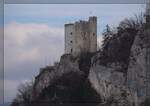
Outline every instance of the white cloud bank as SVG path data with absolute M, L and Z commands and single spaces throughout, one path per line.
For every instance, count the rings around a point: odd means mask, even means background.
M 15 95 L 16 89 L 17 91 L 16 86 L 18 86 L 20 82 L 19 80 L 21 80 L 32 79 L 38 72 L 40 67 L 44 67 L 46 65 L 51 64 L 55 61 L 58 61 L 60 57 L 63 53 L 64 46 L 63 42 L 63 34 L 64 36 L 63 28 L 53 27 L 51 27 L 45 24 L 36 24 L 34 23 L 30 24 L 25 24 L 14 22 L 11 23 L 6 25 L 4 31 L 4 54 L 5 52 L 4 58 L 4 62 L 5 74 L 6 84 L 5 88 L 7 93 L 6 92 L 5 98 L 7 101 L 11 101 L 11 100 Z
M 54 58 L 56 61 L 63 52 L 63 28 L 59 28 L 49 27 L 48 25 L 42 24 L 24 24 L 13 22 L 14 23 L 7 24 L 5 27 L 4 33 L 5 37 L 4 38 L 5 54 L 5 58 L 6 62 L 5 65 L 9 65 L 14 64 L 17 62 L 28 61 L 35 61 L 39 60 L 45 56 L 49 56 Z M 8 64 L 9 63 L 11 64 Z

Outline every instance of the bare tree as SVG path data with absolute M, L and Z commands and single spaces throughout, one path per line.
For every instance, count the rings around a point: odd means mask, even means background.
M 10 105 L 13 106 L 26 106 L 31 102 L 33 87 L 33 81 L 31 82 L 27 82 L 23 84 L 20 84 L 18 88 L 18 94 L 17 94 L 15 99 L 14 99 L 12 104 Z
M 144 14 L 142 13 L 138 15 L 133 15 L 135 16 L 131 18 L 127 18 L 125 19 L 121 22 L 120 23 L 118 28 L 123 29 L 130 28 L 135 29 L 139 30 L 138 29 L 142 28 L 145 22 Z

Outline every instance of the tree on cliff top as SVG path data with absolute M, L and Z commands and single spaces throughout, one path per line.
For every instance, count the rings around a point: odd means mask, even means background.
M 130 54 L 130 50 L 133 43 L 135 37 L 140 30 L 144 29 L 145 21 L 144 15 L 142 14 L 138 15 L 135 15 L 135 16 L 131 18 L 127 18 L 120 22 L 119 26 L 113 29 L 109 27 L 109 25 L 106 26 L 106 28 L 103 33 L 102 51 L 101 52 L 102 55 L 101 60 L 102 58 L 101 64 L 105 65 L 110 62 L 122 62 L 126 64 L 128 63 L 128 59 Z

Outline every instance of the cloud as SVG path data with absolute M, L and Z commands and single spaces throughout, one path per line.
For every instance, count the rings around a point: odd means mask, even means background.
M 35 61 L 40 60 L 42 56 L 50 56 L 54 57 L 55 60 L 59 58 L 57 57 L 60 56 L 63 52 L 63 28 L 59 28 L 49 27 L 48 25 L 44 24 L 23 24 L 14 22 L 9 24 L 8 23 L 5 27 L 4 34 L 5 35 L 4 40 L 4 44 L 5 48 L 4 50 L 5 54 L 6 66 L 8 63 L 9 67 L 11 64 L 15 64 L 19 62 L 28 61 Z M 9 61 L 6 60 L 9 59 Z
M 16 86 L 18 86 L 19 80 L 33 79 L 32 78 L 39 72 L 39 68 L 49 65 L 56 61 L 59 61 L 60 56 L 63 54 L 64 44 L 64 40 L 63 42 L 64 35 L 63 28 L 57 27 L 52 27 L 45 24 L 28 23 L 24 24 L 15 22 L 13 22 L 4 26 L 4 51 L 5 55 L 4 56 L 4 65 L 5 71 L 4 69 L 6 84 L 6 96 L 8 100 L 13 99 L 11 98 L 15 96 L 16 89 L 17 91 Z

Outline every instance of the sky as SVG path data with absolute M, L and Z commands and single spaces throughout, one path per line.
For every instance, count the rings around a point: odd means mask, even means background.
M 81 20 L 88 20 L 88 16 L 97 16 L 98 24 L 97 26 L 98 30 L 98 41 L 101 42 L 102 38 L 101 34 L 107 24 L 113 27 L 117 26 L 123 19 L 132 17 L 135 14 L 139 14 L 144 11 L 146 5 L 140 4 L 5 4 L 4 7 L 4 65 L 4 78 L 5 76 L 4 83 L 4 98 L 5 102 L 11 102 L 15 96 L 17 92 L 18 85 L 19 85 L 28 81 L 34 80 L 34 77 L 39 73 L 39 69 L 48 65 L 52 65 L 54 62 L 59 61 L 60 57 L 64 52 L 64 24 Z

